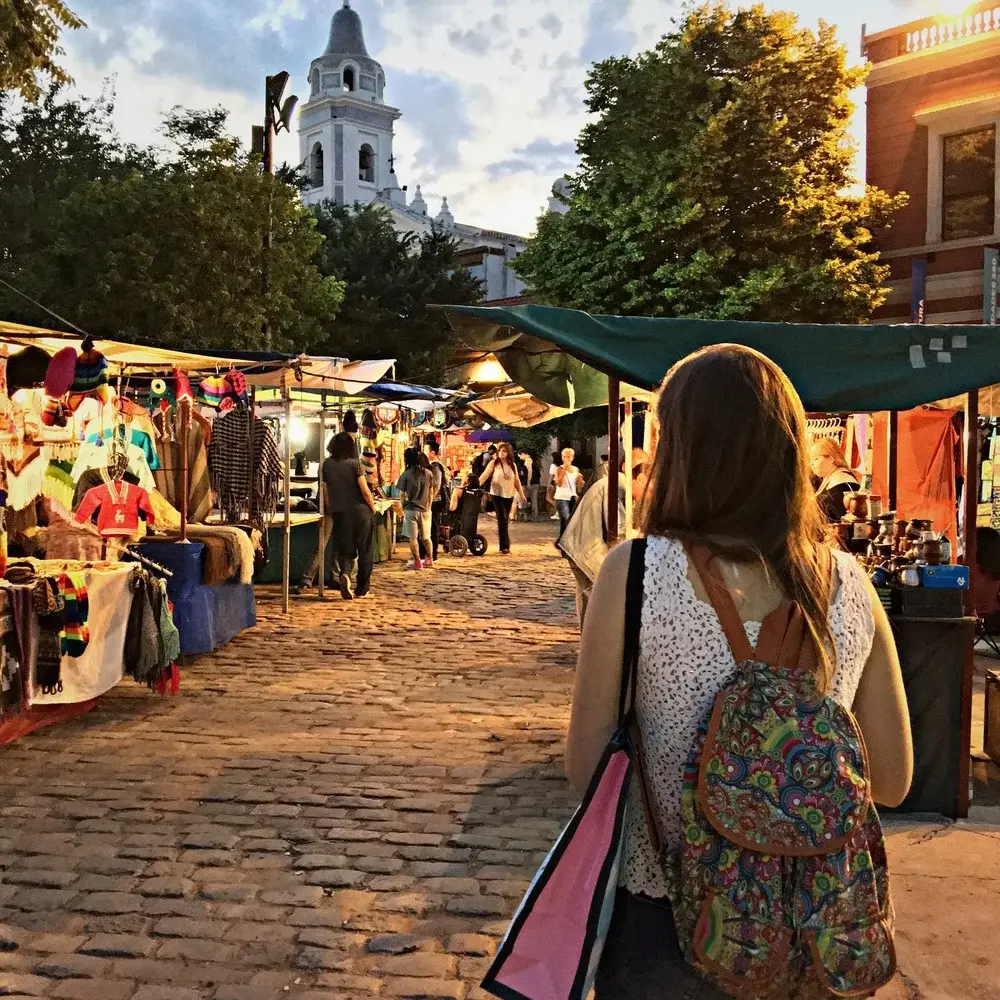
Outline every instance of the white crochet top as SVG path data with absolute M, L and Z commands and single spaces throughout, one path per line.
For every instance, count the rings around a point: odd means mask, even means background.
M 637 710 L 650 793 L 665 849 L 680 846 L 680 799 L 683 769 L 700 721 L 736 665 L 714 607 L 698 598 L 688 575 L 688 560 L 682 542 L 652 536 L 647 543 L 637 694 Z M 837 660 L 831 694 L 841 704 L 850 709 L 874 641 L 874 621 L 862 571 L 852 555 L 835 552 L 836 575 L 829 620 L 835 643 Z M 634 786 L 626 824 L 620 881 L 630 892 L 660 899 L 667 894 L 664 878 L 647 832 L 645 812 Z M 748 638 L 754 646 L 759 638 L 761 623 L 745 623 Z

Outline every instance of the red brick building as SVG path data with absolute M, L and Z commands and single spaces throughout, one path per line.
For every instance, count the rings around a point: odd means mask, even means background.
M 986 251 L 1000 246 L 1000 154 L 1000 1 L 972 4 L 964 14 L 923 18 L 864 38 L 864 53 L 873 67 L 867 86 L 867 182 L 893 193 L 908 192 L 909 204 L 897 216 L 894 228 L 880 243 L 884 258 L 891 266 L 891 296 L 876 318 L 884 322 L 983 323 L 984 301 L 984 260 L 991 260 Z

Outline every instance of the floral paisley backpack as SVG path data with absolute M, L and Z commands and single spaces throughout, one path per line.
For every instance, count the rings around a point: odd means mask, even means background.
M 831 997 L 868 997 L 895 975 L 893 923 L 883 831 L 871 796 L 866 749 L 858 725 L 849 711 L 817 691 L 814 679 L 817 652 L 799 607 L 787 601 L 763 622 L 757 649 L 752 649 L 728 588 L 711 571 L 709 551 L 697 548 L 690 552 L 720 620 L 738 666 L 699 726 L 683 776 L 681 851 L 665 860 L 680 943 L 689 962 L 731 996 L 748 1000 L 826 1000 Z M 653 846 L 659 837 L 648 808 Z

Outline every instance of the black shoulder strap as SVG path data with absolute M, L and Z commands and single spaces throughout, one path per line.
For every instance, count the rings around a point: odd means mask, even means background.
M 641 621 L 644 587 L 645 559 L 647 544 L 645 539 L 636 539 L 631 544 L 630 560 L 625 593 L 625 628 L 618 715 L 619 726 L 625 725 L 633 712 L 634 708 L 640 641 Z

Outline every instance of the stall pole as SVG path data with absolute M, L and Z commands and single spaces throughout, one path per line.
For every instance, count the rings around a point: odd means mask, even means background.
M 284 386 L 283 391 L 285 406 L 284 448 L 284 521 L 283 546 L 282 601 L 283 613 L 288 614 L 290 606 L 290 564 L 291 500 L 290 496 L 291 480 L 290 473 L 291 451 L 290 437 L 291 425 L 291 398 L 288 388 Z
M 194 402 L 182 401 L 177 403 L 181 418 L 180 448 L 181 476 L 180 503 L 181 531 L 181 542 L 188 542 L 188 508 L 189 486 L 189 461 L 188 442 L 190 422 L 190 410 Z
M 893 512 L 897 512 L 898 483 L 898 411 L 893 410 L 889 412 L 888 426 L 887 455 L 888 468 L 887 472 L 888 498 L 888 505 L 886 509 Z
M 320 600 L 325 599 L 325 554 L 326 546 L 323 542 L 325 518 L 325 496 L 323 472 L 326 426 L 325 393 L 324 391 L 323 407 L 320 411 L 320 431 L 319 435 L 320 451 L 320 456 L 318 478 L 318 492 L 317 496 L 319 512 L 319 566 L 318 595 Z
M 620 535 L 619 516 L 619 487 L 620 451 L 619 447 L 620 419 L 619 399 L 620 395 L 620 381 L 616 378 L 608 377 L 608 394 L 609 478 L 607 520 L 609 544 L 614 545 L 619 539 Z
M 254 466 L 255 459 L 256 401 L 256 387 L 251 387 L 249 398 L 249 418 L 248 425 L 249 433 L 248 450 L 251 475 L 251 486 L 248 504 L 248 522 L 253 526 L 255 513 L 255 492 L 252 485 L 256 482 L 256 470 Z
M 628 539 L 634 536 L 633 523 L 633 481 L 632 462 L 633 440 L 633 398 L 629 395 L 624 402 L 623 455 L 625 467 L 625 524 L 623 534 Z
M 979 405 L 978 389 L 967 394 L 965 420 L 965 482 L 963 499 L 964 507 L 964 553 L 965 565 L 974 571 L 977 557 L 977 536 L 978 500 L 980 488 Z M 971 749 L 973 692 L 975 668 L 975 630 L 970 629 L 963 664 L 961 721 L 957 816 L 964 819 L 968 817 L 971 803 Z M 970 617 L 974 615 L 971 585 L 966 595 L 967 613 Z

